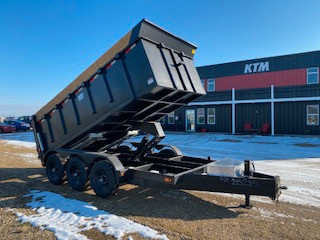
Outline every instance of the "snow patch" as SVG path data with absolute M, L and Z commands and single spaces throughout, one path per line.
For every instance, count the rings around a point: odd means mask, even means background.
M 24 154 L 16 154 L 22 157 L 29 158 L 36 158 L 37 160 L 38 156 L 37 154 L 30 153 L 26 153 Z
M 7 208 L 6 207 L 5 212 L 12 212 L 16 210 L 15 208 Z
M 161 142 L 161 144 L 167 144 L 176 146 L 184 153 L 182 154 L 198 157 L 210 157 L 216 160 L 231 160 L 241 162 L 248 159 L 257 161 L 264 160 L 286 160 L 306 158 L 319 158 L 320 154 L 320 147 L 304 147 L 302 143 L 306 143 L 310 145 L 319 146 L 320 144 L 320 137 L 288 136 L 258 136 L 238 135 L 207 133 L 188 133 L 176 132 L 178 133 L 169 132 Z M 137 136 L 127 141 L 140 141 L 143 136 Z
M 272 212 L 269 211 L 265 209 L 253 207 L 254 210 L 260 213 L 260 215 L 266 218 L 289 218 L 294 219 L 294 216 L 288 214 L 288 215 L 280 213 Z
M 45 191 L 38 191 L 36 190 L 27 195 L 32 197 L 32 201 L 26 205 L 37 212 L 37 214 L 31 215 L 25 215 L 16 211 L 16 215 L 22 223 L 28 222 L 34 226 L 38 226 L 42 230 L 48 230 L 54 232 L 57 239 L 72 239 L 87 240 L 87 237 L 81 234 L 82 231 L 86 231 L 92 229 L 96 229 L 106 234 L 111 235 L 117 239 L 121 239 L 124 235 L 132 233 L 137 233 L 146 238 L 167 240 L 166 235 L 159 235 L 158 232 L 150 228 L 134 222 L 128 219 L 111 214 L 102 210 L 99 210 L 91 204 L 77 200 L 63 197 L 62 195 Z M 128 239 L 133 239 L 129 237 Z
M 274 175 L 279 175 L 281 180 L 281 184 L 289 188 L 286 190 L 282 190 L 282 194 L 280 195 L 279 200 L 296 204 L 311 206 L 320 208 L 320 175 L 319 171 L 320 167 L 320 158 L 316 159 L 303 159 L 293 160 L 271 161 L 259 161 L 255 162 L 255 164 L 257 171 L 267 174 Z M 263 201 L 261 197 L 254 197 L 253 199 L 260 201 Z
M 4 142 L 5 144 L 12 145 L 18 148 L 29 148 L 34 149 L 36 148 L 36 144 L 33 142 L 28 142 L 13 140 L 0 140 L 0 142 Z

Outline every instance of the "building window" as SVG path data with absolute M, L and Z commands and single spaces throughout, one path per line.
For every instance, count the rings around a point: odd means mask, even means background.
M 165 117 L 162 117 L 160 120 L 161 125 L 162 124 L 165 124 Z
M 197 111 L 197 124 L 204 124 L 205 122 L 205 112 L 204 108 L 198 108 Z
M 307 125 L 319 125 L 319 105 L 307 105 Z
M 208 86 L 207 91 L 210 92 L 215 91 L 215 79 L 208 79 L 208 84 L 207 82 Z
M 172 112 L 168 114 L 168 124 L 174 124 L 175 122 L 175 116 L 174 112 Z
M 201 82 L 205 90 L 206 90 L 206 80 L 205 79 L 201 79 Z
M 215 108 L 208 108 L 207 111 L 207 124 L 215 124 Z
M 319 68 L 317 67 L 313 67 L 311 68 L 307 68 L 307 84 L 315 84 L 319 83 Z

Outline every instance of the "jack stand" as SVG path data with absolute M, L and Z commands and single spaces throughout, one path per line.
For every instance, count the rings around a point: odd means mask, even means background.
M 240 205 L 240 207 L 248 209 L 251 209 L 252 207 L 252 205 L 250 203 L 250 195 L 245 195 L 245 205 Z

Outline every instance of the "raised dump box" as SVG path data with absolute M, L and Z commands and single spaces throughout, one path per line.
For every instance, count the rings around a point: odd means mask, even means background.
M 33 116 L 32 124 L 38 152 L 50 182 L 54 184 L 62 184 L 66 176 L 71 188 L 78 191 L 84 191 L 90 178 L 90 186 L 99 197 L 109 197 L 115 192 L 120 184 L 130 183 L 143 186 L 245 194 L 247 207 L 249 202 L 250 195 L 259 195 L 277 199 L 280 193 L 280 177 L 262 174 L 252 170 L 250 161 L 246 161 L 243 175 L 223 174 L 222 168 L 214 169 L 214 159 L 184 156 L 177 147 L 158 144 L 165 136 L 158 119 L 187 104 L 205 93 L 192 60 L 196 46 L 169 33 L 146 20 L 142 21 L 52 100 Z M 138 142 L 125 141 L 139 132 L 148 133 Z
M 155 121 L 204 94 L 205 92 L 192 61 L 196 46 L 173 35 L 146 20 L 142 21 L 60 93 L 39 111 L 35 114 L 39 132 L 41 132 L 43 149 L 66 147 L 75 147 L 78 143 L 82 143 L 88 138 L 92 139 L 85 144 L 90 143 L 93 151 L 95 141 L 98 148 L 123 136 L 126 130 L 132 128 L 132 122 L 143 121 Z M 103 133 L 103 137 L 95 136 L 91 133 Z

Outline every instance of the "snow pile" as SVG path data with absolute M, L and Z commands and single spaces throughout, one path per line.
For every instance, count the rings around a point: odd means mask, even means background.
M 37 214 L 28 216 L 17 212 L 16 215 L 22 223 L 28 222 L 34 226 L 39 226 L 41 230 L 45 229 L 54 232 L 57 239 L 75 239 L 84 240 L 88 239 L 80 232 L 92 229 L 96 229 L 106 234 L 111 235 L 120 240 L 124 235 L 132 233 L 137 233 L 146 238 L 159 239 L 167 240 L 166 235 L 159 235 L 158 232 L 150 228 L 134 222 L 123 217 L 120 217 L 98 209 L 91 204 L 73 199 L 66 198 L 61 195 L 55 193 L 43 191 L 31 191 L 31 194 L 25 196 L 32 196 L 32 201 L 26 205 L 37 211 Z
M 18 141 L 16 140 L 0 140 L 0 142 L 4 142 L 6 144 L 12 145 L 19 148 L 20 147 L 29 148 L 33 149 L 36 148 L 36 144 L 33 142 Z

